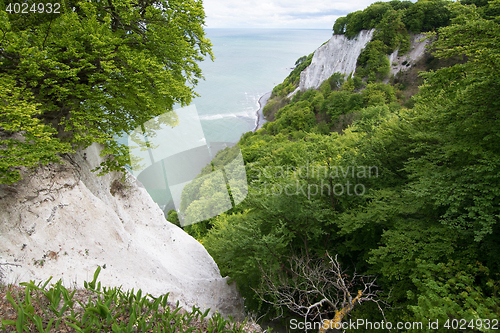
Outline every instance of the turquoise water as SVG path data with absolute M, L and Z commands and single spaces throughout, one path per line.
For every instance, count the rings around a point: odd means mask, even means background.
M 205 60 L 201 65 L 205 80 L 200 82 L 195 90 L 200 96 L 194 102 L 200 118 L 207 142 L 237 142 L 243 133 L 253 130 L 255 126 L 259 98 L 285 79 L 290 72 L 296 60 L 302 56 L 310 54 L 330 38 L 332 34 L 331 30 L 289 30 L 267 29 L 206 29 L 207 34 L 213 45 L 213 51 L 216 61 Z

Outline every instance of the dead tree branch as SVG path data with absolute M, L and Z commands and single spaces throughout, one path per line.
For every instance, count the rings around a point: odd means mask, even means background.
M 287 270 L 277 271 L 264 271 L 261 267 L 263 276 L 261 288 L 255 291 L 262 300 L 281 310 L 279 317 L 283 314 L 283 309 L 287 308 L 294 313 L 299 315 L 306 320 L 322 322 L 324 327 L 334 328 L 336 323 L 340 323 L 344 317 L 350 313 L 356 305 L 365 302 L 375 302 L 384 316 L 383 309 L 388 306 L 380 297 L 381 290 L 376 284 L 376 276 L 360 275 L 355 272 L 350 274 L 341 265 L 338 260 L 338 256 L 332 257 L 327 252 L 324 258 L 309 258 L 302 256 L 292 256 L 288 261 L 289 266 Z

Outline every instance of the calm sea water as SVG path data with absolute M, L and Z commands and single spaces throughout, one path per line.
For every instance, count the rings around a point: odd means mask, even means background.
M 207 34 L 213 45 L 213 51 L 216 61 L 205 60 L 201 65 L 205 79 L 199 83 L 195 90 L 200 96 L 194 102 L 200 118 L 207 142 L 237 142 L 243 133 L 253 130 L 255 126 L 259 98 L 285 79 L 290 72 L 296 61 L 300 57 L 311 53 L 329 39 L 332 34 L 332 30 L 289 30 L 267 29 L 207 29 Z

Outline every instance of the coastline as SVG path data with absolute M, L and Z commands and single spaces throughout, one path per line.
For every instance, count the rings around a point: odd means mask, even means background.
M 259 104 L 259 108 L 256 113 L 256 121 L 255 126 L 253 130 L 253 132 L 258 131 L 256 130 L 261 129 L 263 124 L 267 122 L 263 114 L 263 109 L 267 103 L 267 102 L 270 97 L 272 92 L 269 92 L 261 96 L 258 102 Z

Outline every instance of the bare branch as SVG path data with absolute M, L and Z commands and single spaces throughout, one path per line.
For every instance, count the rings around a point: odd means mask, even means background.
M 384 316 L 383 308 L 388 306 L 380 297 L 381 291 L 376 284 L 376 276 L 359 275 L 355 272 L 350 274 L 341 265 L 338 260 L 338 256 L 332 257 L 327 252 L 324 258 L 311 258 L 307 256 L 292 256 L 288 261 L 288 266 L 278 271 L 271 269 L 267 271 L 260 267 L 263 275 L 261 287 L 256 292 L 263 301 L 272 305 L 280 310 L 278 318 L 282 316 L 284 307 L 301 316 L 306 320 L 323 322 L 324 332 L 327 326 L 332 328 L 354 309 L 355 305 L 365 302 L 375 302 Z

